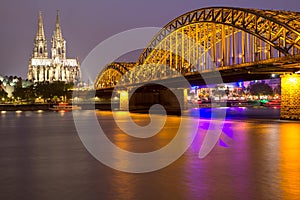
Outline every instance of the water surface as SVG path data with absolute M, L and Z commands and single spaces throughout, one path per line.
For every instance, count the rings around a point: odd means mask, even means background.
M 198 159 L 198 153 L 210 121 L 207 116 L 208 110 L 201 110 L 199 131 L 192 145 L 183 156 L 172 164 L 158 171 L 141 174 L 133 174 L 121 172 L 110 168 L 102 164 L 90 155 L 81 142 L 75 128 L 72 113 L 45 112 L 41 113 L 33 112 L 24 112 L 20 113 L 8 112 L 0 115 L 0 186 L 0 199 L 135 199 L 252 199 L 300 199 L 300 123 L 295 121 L 282 121 L 273 116 L 278 116 L 278 110 L 265 109 L 247 110 L 237 108 L 228 110 L 229 114 L 224 124 L 221 139 L 210 154 L 203 159 Z M 140 152 L 147 152 L 157 150 L 170 142 L 176 132 L 180 120 L 180 116 L 169 116 L 165 127 L 158 135 L 146 140 L 132 138 L 121 131 L 113 121 L 111 112 L 103 112 L 97 111 L 97 117 L 110 140 L 120 147 L 129 151 Z M 145 114 L 132 114 L 133 119 L 140 125 L 146 125 L 149 121 L 149 116 Z M 185 115 L 193 120 L 198 120 L 191 114 Z M 121 162 L 126 163 L 126 158 L 120 158 Z M 94 111 L 81 111 L 86 114 Z M 272 115 L 267 119 L 268 115 Z

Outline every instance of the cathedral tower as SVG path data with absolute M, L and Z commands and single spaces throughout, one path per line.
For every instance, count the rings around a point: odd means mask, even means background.
M 52 42 L 51 55 L 52 59 L 58 58 L 57 57 L 61 59 L 65 59 L 66 57 L 66 42 L 63 37 L 62 34 L 61 28 L 60 26 L 59 13 L 57 10 L 56 20 L 55 29 L 52 36 Z
M 43 24 L 42 13 L 40 10 L 39 14 L 38 23 L 38 29 L 35 37 L 34 44 L 33 53 L 32 57 L 35 58 L 48 58 L 47 46 L 47 42 L 45 36 Z

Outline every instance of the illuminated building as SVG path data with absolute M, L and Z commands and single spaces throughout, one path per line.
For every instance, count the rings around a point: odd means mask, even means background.
M 66 42 L 62 35 L 61 27 L 60 26 L 59 13 L 57 12 L 56 20 L 55 29 L 52 36 L 51 45 L 51 58 L 48 54 L 47 45 L 47 41 L 45 36 L 43 24 L 42 14 L 43 13 L 39 12 L 38 25 L 38 29 L 35 37 L 34 42 L 33 52 L 29 61 L 28 70 L 28 80 L 32 80 L 34 82 L 40 82 L 47 81 L 51 82 L 55 81 L 76 82 L 80 80 L 80 65 L 78 59 L 71 59 L 67 58 L 66 46 Z

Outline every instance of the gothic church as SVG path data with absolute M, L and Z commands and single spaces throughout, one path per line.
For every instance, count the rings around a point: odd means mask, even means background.
M 56 81 L 60 81 L 71 82 L 76 83 L 80 81 L 80 65 L 78 59 L 70 59 L 66 57 L 66 42 L 63 37 L 60 25 L 59 13 L 57 11 L 55 29 L 52 36 L 51 45 L 51 58 L 48 54 L 47 45 L 47 41 L 45 36 L 43 24 L 42 14 L 43 13 L 39 12 L 38 24 L 38 28 L 37 33 L 34 40 L 34 45 L 33 52 L 29 61 L 28 70 L 28 80 L 35 82 L 40 82 L 47 81 L 51 82 Z

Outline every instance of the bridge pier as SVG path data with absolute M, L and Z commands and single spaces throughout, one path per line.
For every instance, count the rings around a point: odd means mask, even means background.
M 149 110 L 152 105 L 159 104 L 163 106 L 168 114 L 180 114 L 182 110 L 187 109 L 187 102 L 188 90 L 183 88 L 184 89 L 173 89 L 171 90 L 162 86 L 158 85 L 151 85 L 149 86 L 144 86 L 134 91 L 126 90 L 119 91 L 120 97 L 120 105 L 119 109 L 124 111 L 139 112 L 149 112 Z
M 281 76 L 281 111 L 280 116 L 281 114 L 281 119 L 293 119 L 300 120 L 300 74 L 286 74 Z
M 129 95 L 127 90 L 124 90 L 120 91 L 120 99 L 119 97 L 120 101 L 120 108 L 118 108 L 122 111 L 128 111 L 129 109 Z

